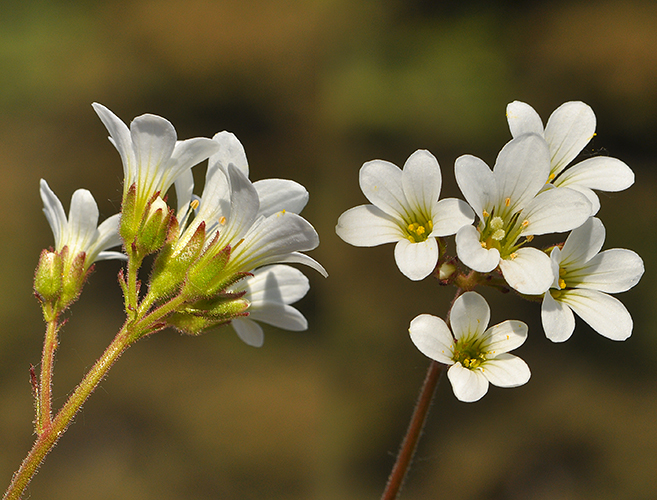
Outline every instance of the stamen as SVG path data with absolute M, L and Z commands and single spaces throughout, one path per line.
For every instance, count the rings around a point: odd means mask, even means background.
M 190 208 L 193 210 L 195 210 L 199 207 L 200 203 L 198 199 L 193 199 L 190 204 Z
M 511 201 L 509 197 L 508 196 L 505 200 L 505 206 L 508 207 L 510 206 L 510 203 Z

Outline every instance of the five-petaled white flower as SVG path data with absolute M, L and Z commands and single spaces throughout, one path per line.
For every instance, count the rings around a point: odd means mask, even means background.
M 487 329 L 490 318 L 490 309 L 485 299 L 475 292 L 466 292 L 455 301 L 450 314 L 451 330 L 441 318 L 427 314 L 420 315 L 411 322 L 409 331 L 412 341 L 421 352 L 433 360 L 450 366 L 447 374 L 456 396 L 460 400 L 466 402 L 476 401 L 483 397 L 488 390 L 489 383 L 501 387 L 516 387 L 524 384 L 530 379 L 530 370 L 526 363 L 518 357 L 507 353 L 523 344 L 526 339 L 528 331 L 527 325 L 517 320 L 508 320 Z
M 110 134 L 110 140 L 120 154 L 124 171 L 124 200 L 131 185 L 136 184 L 136 212 L 141 213 L 152 196 L 156 193 L 163 197 L 173 183 L 183 174 L 218 150 L 218 145 L 209 138 L 195 138 L 179 141 L 174 127 L 169 121 L 159 116 L 148 114 L 141 115 L 132 121 L 129 128 L 112 111 L 97 103 L 93 103 L 93 107 Z
M 436 238 L 455 234 L 461 227 L 472 223 L 474 216 L 468 205 L 461 200 L 451 198 L 439 200 L 442 183 L 440 167 L 435 157 L 427 150 L 418 150 L 409 157 L 402 169 L 391 163 L 381 160 L 376 160 L 365 163 L 360 170 L 359 178 L 361 189 L 371 204 L 358 206 L 347 211 L 340 216 L 336 229 L 337 234 L 349 244 L 366 247 L 395 242 L 395 260 L 401 272 L 412 280 L 421 280 L 433 272 L 439 257 L 439 250 Z
M 492 171 L 481 159 L 470 155 L 461 156 L 456 160 L 455 169 L 456 180 L 463 194 L 479 218 L 478 226 L 464 226 L 456 234 L 457 255 L 462 262 L 473 270 L 484 273 L 492 271 L 499 265 L 505 279 L 510 286 L 523 294 L 536 295 L 544 293 L 554 281 L 549 257 L 539 249 L 522 246 L 536 235 L 568 231 L 583 224 L 590 215 L 591 205 L 587 198 L 577 191 L 561 187 L 540 192 L 547 182 L 550 171 L 550 160 L 548 146 L 545 140 L 537 134 L 525 134 L 507 143 L 500 152 Z
M 630 314 L 621 302 L 607 294 L 626 291 L 636 285 L 644 272 L 643 260 L 635 252 L 625 249 L 611 249 L 600 252 L 605 238 L 605 228 L 600 220 L 592 217 L 582 226 L 572 231 L 561 250 L 558 246 L 552 249 L 551 258 L 556 278 L 552 287 L 544 296 L 541 311 L 542 323 L 547 337 L 554 342 L 561 342 L 570 338 L 576 326 L 573 311 L 600 334 L 613 340 L 625 340 L 631 335 L 633 324 Z
M 600 209 L 600 200 L 593 190 L 612 192 L 622 191 L 634 184 L 634 172 L 621 160 L 605 156 L 600 156 L 589 158 L 563 171 L 570 162 L 572 162 L 595 135 L 596 119 L 593 110 L 583 102 L 576 101 L 564 103 L 553 112 L 544 128 L 540 116 L 530 105 L 516 100 L 507 106 L 507 118 L 513 138 L 528 133 L 535 133 L 544 137 L 549 146 L 551 161 L 551 169 L 547 186 L 566 187 L 574 189 L 587 196 L 592 206 L 591 215 L 595 215 Z
M 98 207 L 91 193 L 85 189 L 78 189 L 72 195 L 68 219 L 60 201 L 44 179 L 40 179 L 40 193 L 44 206 L 43 210 L 53 232 L 55 241 L 55 251 L 60 252 L 64 247 L 68 247 L 68 264 L 81 253 L 85 253 L 83 269 L 85 272 L 95 261 L 111 259 L 127 259 L 121 252 L 107 251 L 107 249 L 121 245 L 118 229 L 120 214 L 116 214 L 103 221 L 98 227 L 98 220 L 99 214 Z
M 302 331 L 307 329 L 308 325 L 306 318 L 296 309 L 289 304 L 296 302 L 305 296 L 309 289 L 309 281 L 302 272 L 290 266 L 284 265 L 274 265 L 260 268 L 253 272 L 252 276 L 234 286 L 234 292 L 246 291 L 244 298 L 249 302 L 248 317 L 239 317 L 232 320 L 231 324 L 241 339 L 248 344 L 257 347 L 262 346 L 264 339 L 263 328 L 253 320 L 261 321 L 289 331 Z

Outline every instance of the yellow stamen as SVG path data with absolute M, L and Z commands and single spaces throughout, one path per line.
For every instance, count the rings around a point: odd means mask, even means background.
M 510 198 L 507 197 L 505 200 L 505 206 L 508 207 L 510 206 L 510 202 L 511 202 Z
M 199 200 L 195 199 L 190 203 L 190 207 L 192 210 L 196 210 L 198 208 L 200 204 Z

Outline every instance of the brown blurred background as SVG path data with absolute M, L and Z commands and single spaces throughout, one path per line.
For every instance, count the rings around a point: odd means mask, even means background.
M 292 333 L 267 328 L 264 348 L 248 348 L 228 327 L 194 339 L 166 330 L 130 348 L 91 398 L 31 484 L 26 499 L 366 499 L 380 496 L 429 361 L 407 339 L 408 322 L 422 312 L 444 316 L 454 292 L 429 279 L 413 284 L 395 267 L 391 245 L 369 249 L 349 247 L 334 234 L 336 219 L 347 208 L 366 202 L 358 186 L 358 170 L 365 161 L 382 157 L 401 166 L 414 149 L 428 148 L 443 166 L 444 196 L 461 196 L 454 182 L 453 163 L 460 154 L 474 154 L 491 163 L 508 138 L 505 105 L 516 99 L 531 103 L 545 120 L 561 102 L 581 99 L 592 106 L 598 118 L 597 136 L 584 152 L 620 157 L 635 170 L 637 182 L 628 192 L 600 195 L 608 247 L 632 248 L 645 258 L 646 274 L 636 288 L 619 296 L 635 318 L 634 336 L 621 344 L 602 338 L 580 321 L 571 341 L 555 346 L 542 333 L 537 305 L 483 290 L 492 307 L 494 323 L 514 317 L 530 324 L 530 340 L 516 352 L 532 366 L 532 381 L 517 390 L 495 389 L 477 404 L 459 403 L 443 379 L 403 499 L 657 499 L 657 379 L 654 272 L 657 106 L 657 4 L 651 1 L 461 2 L 341 0 L 285 1 L 145 0 L 114 2 L 3 0 L 0 21 L 0 205 L 5 218 L 0 275 L 0 485 L 3 489 L 33 442 L 29 363 L 38 364 L 44 326 L 30 286 L 39 251 L 53 243 L 38 193 L 38 179 L 44 177 L 68 209 L 71 193 L 82 186 L 93 191 L 104 219 L 119 210 L 122 173 L 119 157 L 89 104 L 98 100 L 127 121 L 147 111 L 172 120 L 180 137 L 209 136 L 227 128 L 245 145 L 253 178 L 292 178 L 307 186 L 312 196 L 304 214 L 320 232 L 321 246 L 312 253 L 331 273 L 326 280 L 308 269 L 313 289 L 298 305 L 311 322 L 308 332 Z M 55 369 L 55 404 L 59 406 L 123 323 L 116 261 L 99 263 L 63 331 Z

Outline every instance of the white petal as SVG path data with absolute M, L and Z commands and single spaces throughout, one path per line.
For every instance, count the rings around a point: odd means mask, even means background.
M 544 186 L 548 178 L 550 166 L 548 145 L 541 136 L 534 134 L 526 134 L 508 142 L 500 151 L 493 169 L 498 189 L 498 203 L 510 199 L 508 211 L 513 213 L 526 206 Z
M 457 340 L 476 338 L 482 337 L 488 325 L 490 318 L 490 309 L 484 298 L 476 292 L 465 292 L 457 298 L 452 307 L 450 314 L 450 321 L 454 335 Z
M 291 253 L 278 257 L 274 259 L 278 263 L 294 263 L 303 264 L 310 267 L 318 272 L 324 277 L 328 277 L 328 273 L 319 263 L 310 257 L 304 254 L 297 252 L 289 252 Z
M 241 171 L 248 177 L 249 173 L 248 163 L 244 147 L 234 134 L 226 131 L 222 131 L 214 135 L 213 140 L 220 146 L 219 151 L 210 156 L 209 165 L 218 166 L 227 172 L 228 166 L 231 163 Z
M 285 330 L 292 331 L 303 331 L 308 329 L 308 323 L 305 317 L 295 308 L 289 305 L 283 304 L 268 303 L 250 311 L 249 317 L 254 320 L 260 321 Z
M 453 364 L 452 358 L 454 345 L 454 341 L 451 333 L 445 322 L 440 318 L 427 314 L 422 314 L 413 319 L 410 324 L 409 333 L 412 341 L 418 349 L 426 356 L 440 363 L 447 364 Z
M 428 276 L 434 270 L 438 260 L 439 252 L 437 241 L 433 238 L 429 238 L 423 242 L 417 243 L 412 243 L 406 239 L 399 240 L 395 247 L 394 254 L 396 262 L 401 272 L 410 279 L 416 281 L 421 280 Z
M 169 121 L 159 116 L 150 114 L 144 114 L 134 119 L 130 125 L 130 132 L 136 160 L 137 176 L 141 181 L 138 186 L 143 189 L 145 193 L 152 194 L 155 190 L 160 188 L 162 177 L 176 145 L 177 134 L 174 127 Z M 154 183 L 151 185 L 141 185 L 146 179 Z
M 455 175 L 457 183 L 466 200 L 474 210 L 481 220 L 483 217 L 483 210 L 486 209 L 490 210 L 498 197 L 497 187 L 494 174 L 488 166 L 480 159 L 471 155 L 464 155 L 456 159 L 455 166 Z
M 78 189 L 72 195 L 68 219 L 67 234 L 66 238 L 69 244 L 77 246 L 76 250 L 88 252 L 91 246 L 96 239 L 96 232 L 99 214 L 97 205 L 91 193 L 85 189 Z
M 480 272 L 489 272 L 496 268 L 500 262 L 500 252 L 496 249 L 487 249 L 482 247 L 479 238 L 480 234 L 474 226 L 463 226 L 456 234 L 456 244 L 457 254 L 462 263 L 474 270 Z
M 309 197 L 308 191 L 300 184 L 292 180 L 276 179 L 267 179 L 254 182 L 254 184 L 260 200 L 260 208 L 259 215 L 267 216 L 277 212 L 283 210 L 299 214 L 307 204 Z
M 112 251 L 103 251 L 98 254 L 94 260 L 94 261 L 98 261 L 114 259 L 128 261 L 128 256 L 120 252 Z
M 392 163 L 381 160 L 375 160 L 365 163 L 361 168 L 359 174 L 359 181 L 361 189 L 369 201 L 374 205 L 389 215 L 396 218 L 403 218 L 407 216 L 409 207 L 403 191 L 402 182 L 402 170 Z
M 531 201 L 520 216 L 529 222 L 520 235 L 539 235 L 567 231 L 580 226 L 591 216 L 591 205 L 587 198 L 577 191 L 566 188 L 554 188 L 542 192 Z
M 534 133 L 542 136 L 544 132 L 543 122 L 537 112 L 528 104 L 519 101 L 515 101 L 507 105 L 506 114 L 511 134 L 515 138 L 528 133 Z
M 448 198 L 439 201 L 435 206 L 434 213 L 430 216 L 434 227 L 431 236 L 437 237 L 448 236 L 456 233 L 463 226 L 472 224 L 474 220 L 474 214 L 469 205 L 462 200 L 452 198 Z
M 563 291 L 559 299 L 572 308 L 574 312 L 590 325 L 598 333 L 612 340 L 625 340 L 631 335 L 633 324 L 632 318 L 623 304 L 613 297 L 594 290 L 574 289 Z
M 245 318 L 239 318 L 231 321 L 231 324 L 235 330 L 240 339 L 250 346 L 257 347 L 261 347 L 264 342 L 264 333 L 261 326 L 249 319 Z
M 53 232 L 55 243 L 55 248 L 60 251 L 64 245 L 63 240 L 64 234 L 67 224 L 67 220 L 65 212 L 60 200 L 50 188 L 45 180 L 41 178 L 40 183 L 40 193 L 44 206 L 43 211 Z
M 299 300 L 305 296 L 310 287 L 308 278 L 302 272 L 297 269 L 287 265 L 273 265 L 260 268 L 253 272 L 253 276 L 247 278 L 245 285 L 248 289 L 246 297 L 250 304 L 250 309 L 256 309 L 269 302 L 274 302 L 280 304 L 291 304 Z M 237 286 L 236 289 L 244 289 L 244 286 Z
M 558 186 L 570 187 L 575 186 L 580 186 L 601 191 L 614 192 L 621 191 L 631 186 L 635 180 L 634 174 L 630 167 L 620 160 L 610 157 L 600 156 L 587 159 L 569 168 L 555 180 L 554 184 Z
M 346 242 L 352 245 L 362 247 L 369 247 L 398 241 L 405 238 L 397 220 L 394 219 L 380 209 L 372 205 L 362 205 L 348 210 L 339 217 L 336 229 L 337 235 Z
M 599 252 L 604 243 L 606 231 L 601 221 L 595 217 L 591 217 L 583 224 L 579 227 L 573 230 L 568 237 L 561 251 L 560 266 L 566 268 L 573 266 L 579 267 L 592 258 Z
M 217 151 L 218 147 L 216 143 L 210 139 L 206 138 L 194 138 L 181 141 L 177 141 L 166 168 L 162 173 L 162 191 L 164 192 L 176 181 L 179 176 L 199 163 L 205 160 L 212 154 Z
M 119 230 L 119 226 L 121 214 L 115 214 L 108 218 L 99 225 L 96 235 L 96 240 L 94 244 L 95 249 L 105 253 L 115 253 L 113 252 L 103 252 L 106 249 L 121 245 L 122 241 L 118 231 Z M 101 260 L 100 256 L 95 260 Z
M 454 363 L 448 370 L 447 374 L 453 389 L 455 395 L 460 401 L 467 402 L 473 402 L 479 400 L 487 393 L 489 384 L 488 380 L 480 370 L 470 370 L 465 368 L 459 363 Z
M 257 192 L 249 179 L 232 163 L 228 165 L 229 182 L 231 195 L 231 204 L 229 220 L 224 230 L 226 237 L 231 239 L 235 242 L 242 238 L 254 223 L 259 211 L 259 201 Z
M 486 337 L 486 350 L 492 354 L 497 356 L 515 349 L 524 343 L 528 334 L 528 328 L 526 324 L 520 321 L 514 320 L 507 320 L 499 324 L 493 326 L 486 331 L 483 336 Z
M 409 204 L 408 209 L 415 214 L 421 214 L 428 218 L 432 215 L 434 207 L 438 202 L 440 194 L 442 182 L 441 171 L 437 160 L 429 151 L 423 150 L 417 150 L 408 159 L 403 167 L 402 178 L 402 184 L 405 197 Z
M 564 169 L 582 150 L 595 134 L 596 120 L 593 110 L 583 102 L 575 101 L 565 103 L 555 110 L 549 118 L 545 128 L 545 138 L 550 147 L 552 172 L 555 176 Z
M 568 284 L 575 287 L 597 290 L 608 293 L 618 293 L 628 290 L 637 284 L 645 270 L 643 261 L 639 255 L 629 249 L 611 249 L 598 254 L 580 268 L 567 274 Z
M 125 123 L 106 107 L 97 103 L 93 103 L 92 106 L 110 134 L 110 139 L 119 153 L 121 157 L 124 169 L 125 180 L 127 185 L 126 190 L 136 179 L 136 170 L 137 166 L 130 131 Z
M 554 299 L 548 290 L 544 296 L 541 308 L 541 316 L 543 328 L 547 338 L 554 342 L 563 342 L 569 339 L 574 331 L 575 327 L 575 320 L 573 312 L 566 304 Z
M 264 265 L 286 261 L 282 259 L 292 252 L 312 250 L 318 246 L 319 240 L 317 233 L 310 223 L 298 215 L 288 212 L 279 212 L 264 219 L 261 223 L 254 225 L 244 237 L 244 241 L 234 249 L 231 259 L 230 264 L 244 271 L 248 271 Z
M 526 383 L 529 381 L 531 374 L 529 367 L 522 359 L 516 356 L 508 354 L 501 354 L 500 356 L 486 361 L 481 368 L 483 374 L 488 380 L 492 384 L 499 387 L 507 387 L 505 388 L 517 387 Z
M 177 217 L 180 222 L 184 216 L 192 200 L 194 184 L 193 175 L 191 169 L 185 171 L 180 175 L 178 177 L 175 182 L 175 187 L 177 202 Z
M 554 280 L 551 261 L 547 254 L 535 248 L 525 247 L 527 248 L 521 248 L 515 252 L 515 258 L 501 259 L 499 264 L 505 279 L 510 286 L 522 294 L 533 295 L 539 295 L 548 290 Z

